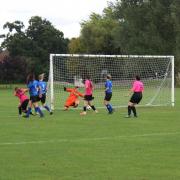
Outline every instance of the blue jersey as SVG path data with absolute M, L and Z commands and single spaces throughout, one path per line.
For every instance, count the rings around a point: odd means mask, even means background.
M 40 89 L 39 93 L 42 94 L 46 94 L 47 90 L 47 83 L 43 81 L 39 81 L 38 84 L 38 85 Z
M 33 80 L 32 82 L 31 80 L 27 86 L 28 87 L 30 96 L 38 96 L 38 81 L 37 80 Z
M 107 81 L 106 79 L 105 86 L 106 90 L 104 91 L 107 93 L 112 93 L 112 81 L 108 79 Z

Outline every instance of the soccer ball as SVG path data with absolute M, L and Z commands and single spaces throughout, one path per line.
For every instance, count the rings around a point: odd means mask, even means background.
M 91 106 L 88 105 L 86 108 L 88 109 L 86 110 L 91 110 Z

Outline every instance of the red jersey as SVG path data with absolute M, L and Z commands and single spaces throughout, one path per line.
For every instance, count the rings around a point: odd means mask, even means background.
M 16 95 L 19 99 L 21 104 L 26 100 L 29 99 L 28 96 L 26 96 L 24 91 L 22 89 L 18 89 L 15 94 L 15 97 Z

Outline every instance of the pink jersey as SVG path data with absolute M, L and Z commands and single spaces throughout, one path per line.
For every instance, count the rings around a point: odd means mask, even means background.
M 20 89 L 18 89 L 15 95 L 16 96 L 19 98 L 21 105 L 25 100 L 30 99 L 23 93 L 25 92 Z
M 86 80 L 85 83 L 85 95 L 92 95 L 93 89 L 92 81 L 90 80 Z
M 138 80 L 134 81 L 132 89 L 133 92 L 143 92 L 144 90 L 144 86 L 142 82 L 140 81 L 136 81 Z

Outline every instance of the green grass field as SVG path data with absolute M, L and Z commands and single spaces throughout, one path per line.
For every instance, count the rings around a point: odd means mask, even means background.
M 70 110 L 69 112 L 57 111 L 51 116 L 45 112 L 45 118 L 40 118 L 36 116 L 29 119 L 19 118 L 17 114 L 17 108 L 18 100 L 12 94 L 12 90 L 6 90 L 4 89 L 0 91 L 0 180 L 179 180 L 180 178 L 180 97 L 180 89 L 176 89 L 176 105 L 174 108 L 168 107 L 138 108 L 139 118 L 125 119 L 126 109 L 122 108 L 118 109 L 113 115 L 107 115 L 106 109 L 100 109 L 98 114 L 94 114 L 93 112 L 89 112 L 87 116 L 81 117 L 78 110 Z

